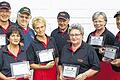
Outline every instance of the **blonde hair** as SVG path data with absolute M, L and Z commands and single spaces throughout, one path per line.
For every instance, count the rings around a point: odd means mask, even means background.
M 44 23 L 45 27 L 46 25 L 46 21 L 43 17 L 39 16 L 38 17 L 34 17 L 32 20 L 32 24 L 33 30 L 35 26 L 39 23 Z

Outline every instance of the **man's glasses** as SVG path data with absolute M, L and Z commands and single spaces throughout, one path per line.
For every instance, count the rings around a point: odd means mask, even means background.
M 19 15 L 21 19 L 22 18 L 29 19 L 29 16 L 27 16 Z
M 0 11 L 2 13 L 10 13 L 12 11 L 8 10 L 2 9 Z
M 74 36 L 77 37 L 81 35 L 82 34 L 68 34 L 72 37 Z

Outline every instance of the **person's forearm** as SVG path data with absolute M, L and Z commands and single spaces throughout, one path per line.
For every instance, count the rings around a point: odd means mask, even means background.
M 7 77 L 0 72 L 0 79 L 7 80 Z
M 56 67 L 57 65 L 58 67 L 59 58 L 55 58 Z
M 59 60 L 59 58 L 55 58 L 55 61 L 57 69 L 57 75 L 61 74 L 59 72 L 58 64 Z
M 29 66 L 33 69 L 45 69 L 45 66 L 38 64 L 32 64 Z
M 116 66 L 119 67 L 120 67 L 120 58 L 116 59 L 111 62 L 111 64 Z
M 87 77 L 88 78 L 95 75 L 98 71 L 99 73 L 99 71 L 91 69 L 89 69 L 89 70 L 83 73 L 83 75 Z
M 59 69 L 59 73 L 62 74 L 62 66 L 60 64 L 58 67 Z
M 60 65 L 58 66 L 59 72 L 59 80 L 62 80 L 62 66 Z

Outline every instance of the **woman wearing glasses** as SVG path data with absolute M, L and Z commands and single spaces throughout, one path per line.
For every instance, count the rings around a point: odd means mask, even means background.
M 95 76 L 95 80 L 110 80 L 110 76 L 111 76 L 113 71 L 112 70 L 111 65 L 112 64 L 101 61 L 103 60 L 103 56 L 105 51 L 105 46 L 108 45 L 112 45 L 114 44 L 115 36 L 105 27 L 107 23 L 107 17 L 105 13 L 103 12 L 95 12 L 92 17 L 93 24 L 95 28 L 95 31 L 91 32 L 88 37 L 87 42 L 88 43 L 94 47 L 96 51 L 100 61 L 101 67 L 101 69 L 99 73 Z M 108 72 L 109 70 L 109 74 Z
M 62 51 L 62 55 L 61 56 L 59 68 L 60 72 L 60 79 L 63 80 L 86 80 L 90 77 L 96 74 L 99 70 L 100 69 L 99 60 L 95 51 L 90 45 L 86 44 L 83 40 L 84 31 L 82 26 L 81 25 L 77 23 L 78 24 L 73 24 L 69 27 L 68 31 L 70 32 L 68 32 L 70 39 L 70 44 L 69 44 L 65 46 L 64 47 Z M 72 72 L 72 76 L 71 74 Z

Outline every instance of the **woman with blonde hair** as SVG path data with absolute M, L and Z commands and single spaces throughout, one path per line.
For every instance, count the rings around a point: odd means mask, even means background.
M 34 41 L 32 42 L 28 48 L 27 52 L 28 60 L 30 61 L 30 65 L 33 70 L 34 68 L 33 79 L 34 80 L 57 80 L 57 72 L 56 74 L 57 70 L 58 57 L 58 53 L 55 42 L 53 38 L 48 36 L 45 34 L 46 26 L 46 20 L 42 17 L 35 17 L 34 19 L 33 17 L 32 24 L 34 31 L 35 29 L 36 35 Z

